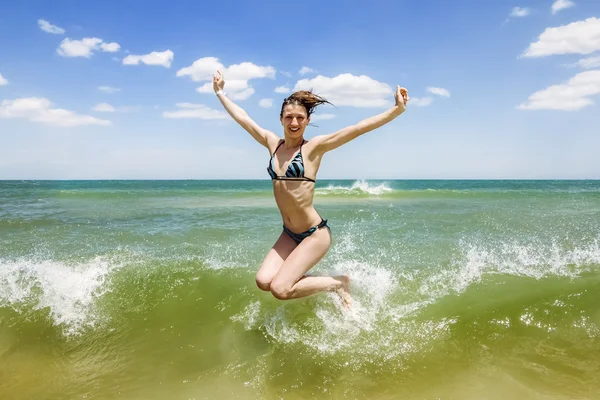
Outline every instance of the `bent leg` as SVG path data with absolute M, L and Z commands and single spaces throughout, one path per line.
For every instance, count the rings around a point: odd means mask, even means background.
M 284 232 L 282 232 L 278 239 L 266 256 L 256 276 L 256 281 L 257 285 L 261 290 L 270 291 L 270 283 L 279 271 L 284 262 L 297 245 L 295 241 Z
M 276 298 L 283 300 L 299 298 L 307 296 L 323 291 L 338 291 L 347 307 L 350 305 L 349 285 L 349 278 L 346 276 L 306 276 L 306 273 L 318 263 L 326 254 L 331 244 L 331 235 L 328 229 L 321 228 L 301 242 L 291 253 L 283 263 L 278 272 L 271 282 L 271 291 Z

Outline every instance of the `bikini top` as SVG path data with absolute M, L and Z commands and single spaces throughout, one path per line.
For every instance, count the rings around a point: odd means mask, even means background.
M 275 171 L 273 163 L 274 157 L 276 152 L 283 143 L 284 145 L 284 141 L 282 141 L 276 148 L 271 157 L 268 165 L 267 170 L 273 181 L 274 180 L 285 180 L 308 181 L 315 182 L 315 180 L 304 176 L 304 167 L 302 154 L 301 150 L 304 143 L 304 140 L 301 145 L 299 151 L 289 164 L 284 176 L 278 176 Z

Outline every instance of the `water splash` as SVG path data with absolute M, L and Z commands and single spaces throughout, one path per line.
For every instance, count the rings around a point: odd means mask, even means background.
M 78 264 L 70 264 L 54 261 L 35 261 L 26 259 L 14 261 L 0 261 L 0 307 L 10 307 L 20 312 L 27 308 L 37 310 L 48 309 L 50 318 L 55 326 L 63 326 L 65 335 L 72 335 L 80 333 L 83 328 L 95 326 L 98 321 L 98 317 L 95 313 L 95 300 L 108 291 L 107 279 L 111 272 L 118 267 L 101 257 L 97 257 L 87 262 Z
M 488 277 L 505 275 L 538 279 L 557 277 L 574 279 L 600 264 L 600 248 L 598 240 L 569 249 L 556 243 L 493 242 L 489 243 L 468 239 L 457 242 L 458 254 L 454 258 L 421 270 L 406 271 L 399 265 L 390 265 L 384 254 L 361 255 L 360 235 L 342 234 L 337 248 L 332 249 L 327 265 L 316 268 L 317 273 L 340 274 L 340 270 L 352 278 L 353 309 L 346 312 L 336 294 L 317 296 L 310 314 L 306 315 L 306 306 L 288 302 L 274 307 L 272 302 L 260 300 L 251 303 L 231 319 L 243 324 L 246 330 L 260 329 L 268 338 L 276 343 L 288 345 L 300 345 L 305 349 L 311 349 L 322 356 L 333 355 L 357 368 L 366 363 L 394 360 L 394 365 L 399 366 L 414 353 L 426 353 L 452 334 L 452 327 L 459 319 L 434 312 L 449 295 L 460 295 Z M 548 313 L 543 312 L 544 304 L 529 305 L 522 309 L 519 324 L 543 327 L 548 333 L 558 329 L 553 321 L 547 320 Z M 582 325 L 590 337 L 597 334 L 597 329 L 584 314 L 572 326 Z M 491 312 L 489 323 L 510 329 L 510 321 Z
M 488 243 L 480 243 L 476 241 L 462 241 L 459 245 L 460 255 L 453 260 L 448 268 L 443 268 L 423 278 L 423 284 L 419 290 L 422 295 L 430 295 L 435 299 L 451 293 L 463 293 L 473 284 L 481 282 L 486 276 L 497 275 L 506 275 L 533 278 L 537 280 L 548 277 L 564 277 L 572 279 L 576 278 L 584 272 L 588 272 L 600 264 L 600 241 L 596 238 L 592 243 L 571 248 L 565 248 L 554 242 L 549 244 L 540 242 L 534 242 L 525 244 L 517 241 Z

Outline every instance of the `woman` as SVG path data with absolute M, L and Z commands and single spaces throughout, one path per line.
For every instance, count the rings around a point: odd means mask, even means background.
M 306 273 L 324 257 L 331 245 L 331 233 L 329 227 L 313 207 L 315 180 L 323 155 L 359 136 L 391 121 L 405 111 L 408 95 L 407 90 L 398 86 L 395 95 L 395 105 L 389 110 L 331 134 L 317 136 L 308 141 L 304 139 L 304 132 L 316 107 L 329 101 L 309 91 L 300 91 L 292 94 L 283 101 L 280 117 L 284 132 L 284 139 L 256 124 L 246 112 L 226 97 L 224 92 L 225 80 L 220 70 L 213 77 L 213 89 L 230 116 L 253 136 L 255 140 L 267 148 L 270 154 L 267 170 L 273 181 L 274 196 L 283 220 L 283 230 L 278 239 L 266 256 L 256 276 L 256 283 L 260 289 L 271 292 L 276 298 L 284 300 L 304 297 L 322 291 L 337 291 L 347 309 L 351 304 L 349 276 L 310 276 Z

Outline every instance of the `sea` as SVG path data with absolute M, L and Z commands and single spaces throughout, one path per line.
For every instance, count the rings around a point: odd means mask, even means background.
M 600 399 L 600 181 L 436 180 L 318 180 L 315 192 L 314 207 L 329 223 L 333 237 L 332 247 L 312 273 L 350 275 L 353 309 L 345 310 L 335 293 L 324 293 L 286 302 L 256 288 L 255 274 L 283 227 L 269 180 L 0 181 L 0 399 L 112 399 L 137 400 L 272 399 Z

